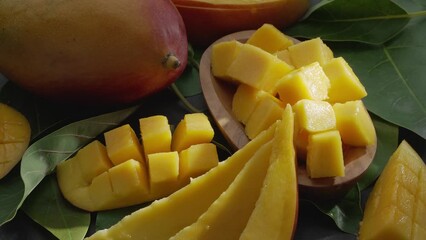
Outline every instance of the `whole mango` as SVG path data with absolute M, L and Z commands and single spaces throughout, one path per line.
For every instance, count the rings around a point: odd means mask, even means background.
M 97 104 L 129 103 L 156 92 L 166 87 L 179 77 L 187 64 L 187 40 L 185 28 L 181 16 L 170 0 L 75 0 L 71 1 L 57 0 L 5 0 L 0 2 L 0 72 L 9 79 L 31 92 L 46 98 L 63 102 Z

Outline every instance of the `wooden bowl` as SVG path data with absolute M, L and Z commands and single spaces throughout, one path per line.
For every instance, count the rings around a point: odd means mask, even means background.
M 200 64 L 200 78 L 202 90 L 208 107 L 218 127 L 231 146 L 236 150 L 240 149 L 250 141 L 244 131 L 244 127 L 239 121 L 234 118 L 232 111 L 232 99 L 237 87 L 230 83 L 215 78 L 211 72 L 211 51 L 212 47 L 215 43 L 232 40 L 238 40 L 244 43 L 254 32 L 254 30 L 237 32 L 226 36 L 216 41 L 203 53 Z M 356 147 L 344 146 L 345 177 L 310 178 L 307 173 L 306 168 L 302 160 L 298 164 L 298 179 L 299 191 L 302 196 L 311 199 L 318 199 L 325 200 L 338 198 L 344 195 L 359 179 L 372 162 L 378 145 L 376 144 L 365 147 Z

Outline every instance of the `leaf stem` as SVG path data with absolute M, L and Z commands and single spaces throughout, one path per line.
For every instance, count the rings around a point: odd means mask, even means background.
M 172 83 L 171 86 L 171 88 L 173 91 L 178 97 L 182 102 L 184 105 L 190 112 L 195 113 L 201 113 L 202 111 L 193 106 L 185 97 L 178 88 L 175 83 Z

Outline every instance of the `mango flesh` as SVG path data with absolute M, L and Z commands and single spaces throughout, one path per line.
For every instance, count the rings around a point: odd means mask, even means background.
M 149 170 L 149 177 L 150 189 L 153 194 L 160 196 L 164 196 L 170 193 L 175 189 L 176 189 L 175 185 L 177 184 L 180 170 L 179 167 L 180 163 L 179 154 L 175 151 L 171 152 L 164 152 L 152 153 L 148 155 L 147 163 Z
M 227 80 L 227 72 L 229 67 L 239 52 L 239 49 L 241 46 L 243 44 L 236 40 L 232 40 L 230 41 L 222 42 L 214 45 L 212 48 L 212 54 L 211 63 L 212 67 L 211 69 L 214 76 L 222 78 Z
M 264 24 L 253 33 L 247 41 L 247 45 L 248 44 L 258 47 L 270 53 L 274 53 L 288 48 L 289 46 L 293 45 L 293 41 L 271 24 Z
M 203 143 L 194 145 L 184 150 L 179 153 L 179 178 L 183 181 L 188 181 L 192 178 L 195 178 L 203 174 L 209 170 L 215 167 L 219 164 L 219 158 L 217 152 L 216 145 L 212 143 Z
M 30 139 L 31 135 L 31 130 L 30 125 L 26 117 L 19 112 L 13 108 L 5 104 L 0 103 L 0 157 L 1 161 L 0 168 L 0 179 L 7 175 L 12 169 L 20 160 L 22 157 L 29 144 Z
M 426 239 L 426 165 L 420 157 L 415 151 L 406 141 L 402 141 L 396 151 L 392 154 L 385 167 L 374 186 L 366 204 L 363 219 L 360 225 L 359 236 L 359 240 L 388 239 Z
M 53 100 L 86 104 L 129 103 L 160 90 L 173 82 L 184 71 L 187 61 L 187 44 L 186 31 L 180 14 L 170 1 L 146 0 L 105 1 L 101 0 L 88 1 L 80 0 L 66 2 L 58 0 L 30 0 L 23 3 L 10 0 L 0 2 L 0 20 L 2 27 L 2 40 L 0 44 L 0 70 L 6 77 L 33 93 Z
M 288 47 L 289 52 L 291 60 L 295 67 L 298 68 L 317 62 L 321 65 L 325 64 L 332 59 L 334 55 L 330 48 L 326 45 L 324 43 L 320 38 L 313 38 L 315 39 L 306 40 Z
M 172 135 L 170 127 L 168 120 L 166 116 L 158 115 L 154 115 L 156 116 L 152 116 L 139 119 L 139 123 L 141 136 L 142 139 L 143 151 L 145 155 L 158 152 L 171 152 L 171 145 Z
M 247 162 L 261 146 L 270 141 L 274 135 L 276 125 L 275 124 L 265 131 L 216 167 L 205 174 L 195 179 L 188 185 L 175 192 L 169 196 L 153 202 L 150 206 L 141 209 L 124 218 L 111 228 L 99 231 L 92 235 L 88 240 L 105 239 L 117 240 L 122 239 L 147 239 L 166 240 L 173 236 L 183 228 L 195 222 L 199 216 L 206 211 L 209 207 L 228 187 Z M 191 200 L 191 204 L 187 203 Z
M 250 116 L 254 110 L 256 105 L 263 97 L 267 97 L 268 93 L 264 91 L 257 89 L 245 84 L 239 84 L 236 91 L 233 96 L 231 108 L 235 118 L 244 124 L 246 124 Z
M 293 107 L 296 116 L 296 120 L 300 129 L 312 133 L 324 131 L 336 128 L 336 119 L 334 111 L 332 106 L 330 103 L 323 101 L 319 101 L 303 99 L 296 103 Z

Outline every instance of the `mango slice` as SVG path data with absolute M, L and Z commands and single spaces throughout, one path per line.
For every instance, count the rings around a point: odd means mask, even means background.
M 189 226 L 184 228 L 169 240 L 176 240 L 199 239 L 207 240 L 228 239 L 238 239 L 245 226 L 259 196 L 261 187 L 269 165 L 269 159 L 271 152 L 271 141 L 261 147 L 245 165 L 227 189 L 212 204 L 194 223 Z
M 355 101 L 350 101 L 343 103 L 337 103 L 332 106 L 334 110 L 336 118 L 336 126 L 340 133 L 343 143 L 354 146 L 365 146 L 373 144 L 376 142 L 376 135 L 374 125 L 372 121 L 366 108 L 361 100 L 357 100 Z
M 142 208 L 124 218 L 119 222 L 110 228 L 96 232 L 87 240 L 108 239 L 114 240 L 125 239 L 145 239 L 166 240 L 173 236 L 183 228 L 195 222 L 209 207 L 228 187 L 244 166 L 259 148 L 272 139 L 274 135 L 276 124 L 273 124 L 268 130 L 263 132 L 226 160 L 221 162 L 219 165 L 200 177 L 196 178 L 188 185 L 175 192 L 169 196 L 153 202 L 150 206 Z
M 286 49 L 290 46 L 293 45 L 293 41 L 285 35 L 279 30 L 271 24 L 264 24 L 254 32 L 247 41 L 246 43 L 260 48 L 270 53 L 274 53 L 278 51 Z
M 257 103 L 264 97 L 268 94 L 267 92 L 257 89 L 245 84 L 240 84 L 237 88 L 236 92 L 233 96 L 232 105 L 232 111 L 236 119 L 245 125 L 247 122 L 249 117 L 253 111 Z
M 284 104 L 290 103 L 288 104 L 294 105 L 298 101 L 303 99 L 320 100 L 324 100 L 328 98 L 328 90 L 330 86 L 330 81 L 317 61 L 313 63 L 308 65 L 297 69 L 286 75 L 277 83 L 276 91 L 278 92 L 279 97 Z
M 392 239 L 408 239 L 415 240 L 426 239 L 426 165 L 420 157 L 415 151 L 406 141 L 402 141 L 396 151 L 393 153 L 376 183 L 367 201 L 365 208 L 364 216 L 360 226 L 359 235 L 359 240 Z
M 212 51 L 211 66 L 212 74 L 217 77 L 227 80 L 227 76 L 228 69 L 231 64 L 234 60 L 237 55 L 242 44 L 239 41 L 233 40 L 230 41 L 222 42 L 216 44 L 212 47 Z
M 338 102 L 342 103 L 348 101 L 359 100 L 366 96 L 367 96 L 367 92 L 357 76 L 347 62 L 342 57 L 338 57 L 331 60 L 323 65 L 323 69 L 330 81 L 330 88 L 328 92 L 328 101 L 333 103 Z
M 287 105 L 283 112 L 281 123 L 277 125 L 272 145 L 272 151 L 266 176 L 263 182 L 263 186 L 255 207 L 250 217 L 246 226 L 239 239 L 244 240 L 251 240 L 266 239 L 270 240 L 291 239 L 294 233 L 297 220 L 298 206 L 298 195 L 296 167 L 296 156 L 293 142 L 294 116 L 290 105 Z
M 177 151 L 179 152 L 195 144 L 211 142 L 214 136 L 214 131 L 206 115 L 202 113 L 193 113 L 191 114 L 186 114 L 182 120 L 180 121 L 175 130 L 172 137 L 172 151 Z
M 298 68 L 317 62 L 321 65 L 323 65 L 332 59 L 334 55 L 328 46 L 319 38 L 313 38 L 315 39 L 306 40 L 288 47 L 289 52 L 291 60 L 295 67 Z
M 167 117 L 162 115 L 156 115 L 139 119 L 139 123 L 142 142 L 143 150 L 146 155 L 153 153 L 164 152 L 171 152 L 171 145 L 172 135 L 169 123 Z
M 0 168 L 0 179 L 7 175 L 12 169 L 21 159 L 30 142 L 31 132 L 30 124 L 29 123 L 25 116 L 13 108 L 5 104 L 0 103 Z

